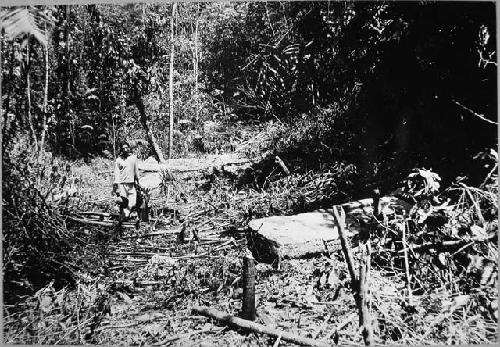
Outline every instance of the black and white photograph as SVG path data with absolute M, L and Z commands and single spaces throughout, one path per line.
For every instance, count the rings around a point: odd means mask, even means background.
M 2 344 L 41 345 L 176 346 L 242 346 L 485 345 L 498 343 L 498 179 L 497 2 L 490 1 L 199 1 L 8 0 L 0 5 L 0 104 L 2 159 Z

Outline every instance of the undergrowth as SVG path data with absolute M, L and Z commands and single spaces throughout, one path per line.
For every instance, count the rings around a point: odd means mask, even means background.
M 497 309 L 496 266 L 498 257 L 495 234 L 498 227 L 497 177 L 493 169 L 480 187 L 474 187 L 459 179 L 445 187 L 438 174 L 426 169 L 403 172 L 398 196 L 410 203 L 411 209 L 404 213 L 397 211 L 386 220 L 381 220 L 373 239 L 371 302 L 377 342 L 405 344 L 439 343 L 458 344 L 492 342 L 496 337 Z M 28 151 L 16 150 L 4 158 L 4 181 L 24 188 L 16 191 L 4 184 L 4 204 L 9 214 L 4 240 L 4 263 L 8 265 L 3 290 L 18 291 L 16 278 L 37 285 L 27 291 L 25 300 L 5 308 L 7 341 L 17 343 L 81 344 L 104 342 L 106 334 L 97 334 L 113 297 L 127 301 L 128 286 L 106 285 L 114 281 L 160 281 L 159 287 L 144 298 L 153 308 L 174 313 L 187 310 L 192 301 L 216 305 L 237 315 L 241 266 L 238 248 L 222 248 L 215 258 L 184 260 L 172 267 L 162 266 L 150 260 L 131 272 L 114 272 L 111 278 L 102 271 L 89 271 L 93 278 L 83 281 L 81 272 L 76 278 L 69 267 L 76 234 L 69 232 L 57 211 L 71 206 L 71 200 L 49 207 L 44 196 L 49 192 L 50 174 L 40 178 L 40 168 L 35 165 Z M 251 218 L 275 215 L 288 215 L 330 206 L 352 200 L 363 169 L 336 152 L 330 141 L 322 151 L 315 142 L 332 129 L 325 126 L 331 119 L 325 115 L 317 125 L 307 120 L 295 129 L 288 130 L 282 123 L 273 123 L 251 141 L 247 135 L 241 134 L 248 142 L 247 149 L 249 157 L 266 150 L 266 156 L 239 178 L 216 176 L 202 189 L 194 182 L 177 180 L 189 201 L 186 219 L 193 225 L 211 230 L 219 223 L 229 234 L 237 227 L 245 227 Z M 259 274 L 259 283 L 268 290 L 260 293 L 263 297 L 302 311 L 301 301 L 328 300 L 330 306 L 324 307 L 324 312 L 340 312 L 336 324 L 356 309 L 345 281 L 330 282 L 331 277 L 322 270 L 304 274 L 301 266 L 293 268 L 294 260 L 284 267 L 297 272 L 269 275 L 265 271 Z M 106 201 L 109 194 L 105 188 L 111 178 L 110 160 L 95 160 L 91 167 L 72 162 L 72 171 L 80 183 L 78 208 L 95 209 L 97 201 Z M 172 240 L 131 242 L 126 245 L 112 243 L 108 238 L 104 241 L 97 238 L 88 239 L 87 253 L 104 245 L 122 252 L 137 252 L 138 245 L 145 247 L 143 252 L 159 247 L 171 249 L 168 258 L 190 252 Z M 342 343 L 349 343 L 358 338 L 355 314 L 352 324 L 339 334 Z M 316 268 L 326 259 L 330 267 L 345 267 L 337 253 L 331 253 L 329 257 L 313 261 Z M 93 263 L 109 270 L 104 254 L 99 252 L 102 262 L 97 262 L 90 254 L 85 266 Z M 287 176 L 273 158 L 278 154 L 292 172 Z M 175 333 L 174 324 L 169 320 L 161 336 Z M 43 281 L 33 282 L 31 268 L 44 275 Z M 285 280 L 295 284 L 301 291 L 283 286 Z M 25 247 L 40 247 L 32 257 Z M 157 338 L 146 334 L 143 341 L 154 343 Z M 43 258 L 43 264 L 34 264 L 35 255 Z M 60 162 L 58 172 L 64 171 L 66 163 Z M 343 296 L 336 292 L 345 284 Z M 25 206 L 39 206 L 32 212 Z M 97 230 L 86 230 L 87 234 L 95 234 Z M 304 278 L 299 281 L 293 277 L 298 274 Z M 263 306 L 270 303 L 262 299 Z
M 41 161 L 26 147 L 20 146 L 3 152 L 2 193 L 3 215 L 3 253 L 4 275 L 4 299 L 6 303 L 14 303 L 24 296 L 31 295 L 52 280 L 58 289 L 65 285 L 74 284 L 72 254 L 73 246 L 79 241 L 67 229 L 63 219 L 46 201 L 55 187 L 62 185 L 54 170 L 49 174 L 44 174 L 46 165 Z

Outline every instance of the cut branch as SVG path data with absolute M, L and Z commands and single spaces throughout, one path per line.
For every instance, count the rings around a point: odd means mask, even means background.
M 115 224 L 111 221 L 100 221 L 88 219 L 79 218 L 68 216 L 67 217 L 68 219 L 72 221 L 84 224 L 102 226 L 111 227 Z M 123 223 L 121 227 L 128 228 L 135 228 L 134 224 L 127 223 Z
M 466 189 L 466 186 L 462 184 L 462 185 L 465 189 L 466 192 L 475 208 L 477 216 L 479 220 L 480 226 L 484 226 L 485 224 L 485 220 L 482 214 L 481 209 L 478 202 L 474 198 L 472 194 L 469 189 Z
M 341 243 L 341 245 L 347 265 L 351 277 L 351 281 L 353 288 L 357 288 L 357 277 L 354 268 L 354 263 L 352 253 L 350 247 L 347 243 L 347 238 L 345 230 L 345 212 L 341 206 L 340 209 L 340 215 L 335 205 L 333 211 L 335 222 L 339 230 L 339 236 Z
M 242 319 L 208 307 L 200 306 L 194 306 L 192 309 L 193 312 L 208 317 L 216 319 L 223 323 L 233 327 L 257 333 L 266 334 L 277 338 L 281 336 L 281 340 L 291 342 L 299 345 L 325 347 L 330 345 L 329 343 L 299 336 L 294 334 L 271 328 L 257 323 Z
M 452 102 L 456 104 L 458 106 L 484 121 L 494 125 L 497 125 L 497 123 L 487 118 L 482 114 L 480 114 L 465 106 L 453 99 L 452 98 Z
M 408 248 L 412 251 L 423 251 L 431 249 L 434 249 L 439 251 L 443 251 L 448 250 L 451 248 L 456 248 L 461 247 L 471 242 L 481 242 L 493 239 L 498 236 L 495 233 L 487 237 L 479 237 L 467 239 L 459 240 L 442 241 L 441 243 L 429 242 L 419 245 L 411 246 Z M 404 254 L 404 249 L 398 251 L 398 254 Z
M 405 274 L 407 286 L 409 303 L 411 304 L 412 302 L 411 279 L 409 269 L 409 265 L 407 247 L 408 247 L 406 235 L 406 222 L 405 220 L 403 224 L 402 222 L 402 237 L 403 247 L 405 266 Z
M 276 156 L 275 159 L 276 163 L 281 167 L 286 175 L 290 175 L 290 171 L 289 170 L 283 161 L 279 156 Z

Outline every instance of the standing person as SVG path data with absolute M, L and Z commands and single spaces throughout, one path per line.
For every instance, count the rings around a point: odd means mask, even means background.
M 137 200 L 137 193 L 136 184 L 139 185 L 139 175 L 138 171 L 137 158 L 131 151 L 128 143 L 124 143 L 121 147 L 119 155 L 115 162 L 113 190 L 113 194 L 120 198 L 116 201 L 120 204 L 120 215 L 122 211 L 125 218 L 129 217 L 132 209 L 136 206 Z

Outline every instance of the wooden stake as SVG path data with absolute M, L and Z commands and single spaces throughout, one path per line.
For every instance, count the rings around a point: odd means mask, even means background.
M 243 263 L 243 289 L 242 308 L 241 317 L 248 320 L 253 321 L 256 319 L 255 301 L 255 266 L 254 259 L 249 251 L 246 253 Z
M 359 324 L 362 329 L 362 333 L 364 341 L 366 346 L 374 345 L 373 334 L 371 323 L 371 318 L 368 306 L 368 295 L 367 280 L 369 276 L 370 262 L 370 245 L 369 240 L 362 246 L 362 253 L 360 261 L 360 268 L 359 283 L 357 303 L 358 308 L 359 312 Z
M 378 189 L 374 189 L 373 192 L 373 215 L 378 219 L 379 216 L 381 212 L 380 205 L 380 190 Z

